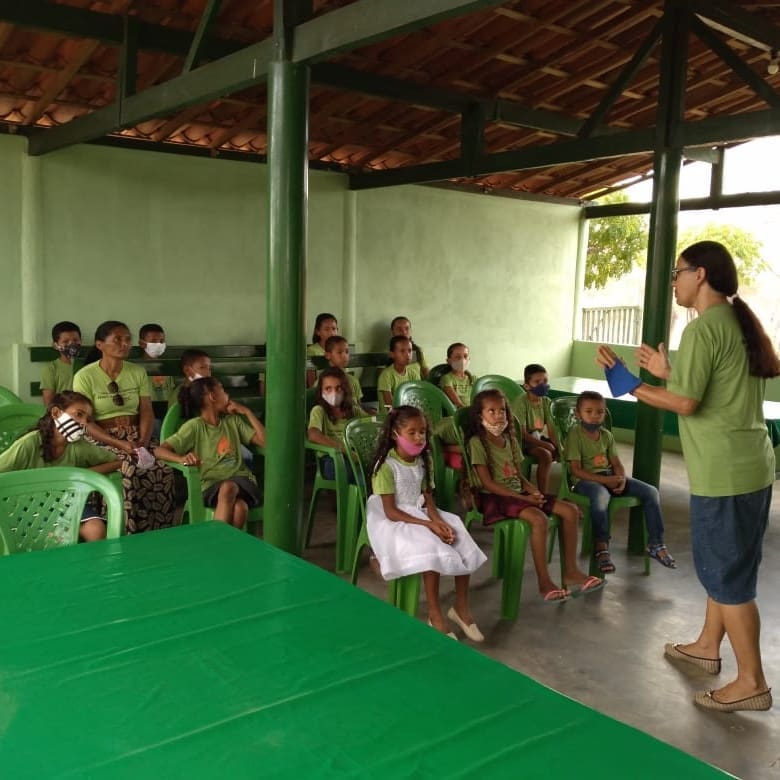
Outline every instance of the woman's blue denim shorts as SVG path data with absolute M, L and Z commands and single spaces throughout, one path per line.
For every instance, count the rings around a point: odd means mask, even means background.
M 709 597 L 719 604 L 736 605 L 755 600 L 758 569 L 762 556 L 762 542 L 767 525 L 772 493 L 772 486 L 738 496 L 712 497 L 690 495 L 690 516 L 694 565 L 698 576 Z

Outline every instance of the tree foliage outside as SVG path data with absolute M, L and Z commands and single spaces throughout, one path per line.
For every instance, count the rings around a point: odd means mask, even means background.
M 585 287 L 592 289 L 603 289 L 609 281 L 618 279 L 632 271 L 636 267 L 643 267 L 646 262 L 648 239 L 648 220 L 644 215 L 598 218 L 589 221 L 589 233 L 585 275 Z M 768 269 L 768 265 L 762 258 L 762 242 L 749 231 L 732 224 L 708 223 L 702 226 L 686 230 L 678 237 L 677 254 L 689 245 L 702 240 L 718 241 L 728 248 L 734 258 L 741 284 L 750 285 L 755 282 L 759 274 Z M 621 191 L 602 198 L 601 204 L 628 203 L 629 197 Z
M 631 271 L 635 266 L 644 264 L 647 252 L 648 232 L 647 218 L 640 215 L 601 218 L 589 220 L 589 233 L 585 274 L 585 287 L 599 289 L 605 287 L 609 280 L 618 279 Z M 629 202 L 628 196 L 621 191 L 607 196 L 599 202 L 606 204 Z
M 759 274 L 770 268 L 762 256 L 763 243 L 751 233 L 735 225 L 727 224 L 708 223 L 704 226 L 688 229 L 678 237 L 677 256 L 688 246 L 699 241 L 706 240 L 716 241 L 724 245 L 729 251 L 734 259 L 739 276 L 740 284 L 748 286 L 755 282 Z

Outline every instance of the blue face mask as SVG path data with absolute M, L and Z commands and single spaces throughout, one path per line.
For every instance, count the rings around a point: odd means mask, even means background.
M 589 423 L 581 420 L 580 422 L 582 427 L 587 431 L 592 433 L 600 430 L 603 424 L 599 423 Z
M 532 394 L 538 397 L 545 397 L 549 394 L 550 388 L 550 383 L 542 383 L 535 386 L 530 387 L 529 389 Z

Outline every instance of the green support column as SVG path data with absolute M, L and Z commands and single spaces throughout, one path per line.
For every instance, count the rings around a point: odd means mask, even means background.
M 670 276 L 675 260 L 679 203 L 679 180 L 682 161 L 682 149 L 677 138 L 677 130 L 683 114 L 687 61 L 688 30 L 685 18 L 675 2 L 667 0 L 663 22 L 663 44 L 660 67 L 660 99 L 657 121 L 657 139 L 654 157 L 654 179 L 644 300 L 642 341 L 653 346 L 668 340 L 672 294 Z M 659 486 L 663 437 L 663 411 L 638 402 L 633 468 L 633 477 L 654 485 Z M 629 532 L 629 552 L 643 553 L 643 514 L 640 508 L 631 509 Z M 642 379 L 651 384 L 661 383 L 646 371 L 641 371 Z
M 268 128 L 268 204 L 267 328 L 265 501 L 264 508 L 264 538 L 270 543 L 289 552 L 298 553 L 303 511 L 303 497 L 305 410 L 305 339 L 303 331 L 306 264 L 308 174 L 307 140 L 309 68 L 287 61 L 272 62 L 269 69 Z

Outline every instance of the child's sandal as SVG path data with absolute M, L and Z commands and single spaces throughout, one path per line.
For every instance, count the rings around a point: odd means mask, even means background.
M 665 544 L 659 544 L 657 545 L 648 546 L 647 553 L 650 557 L 655 559 L 664 566 L 668 568 L 676 568 L 676 562 L 669 552 Z
M 608 548 L 603 550 L 599 550 L 594 553 L 594 556 L 597 562 L 598 568 L 601 573 L 604 574 L 614 573 L 617 569 L 611 559 Z

